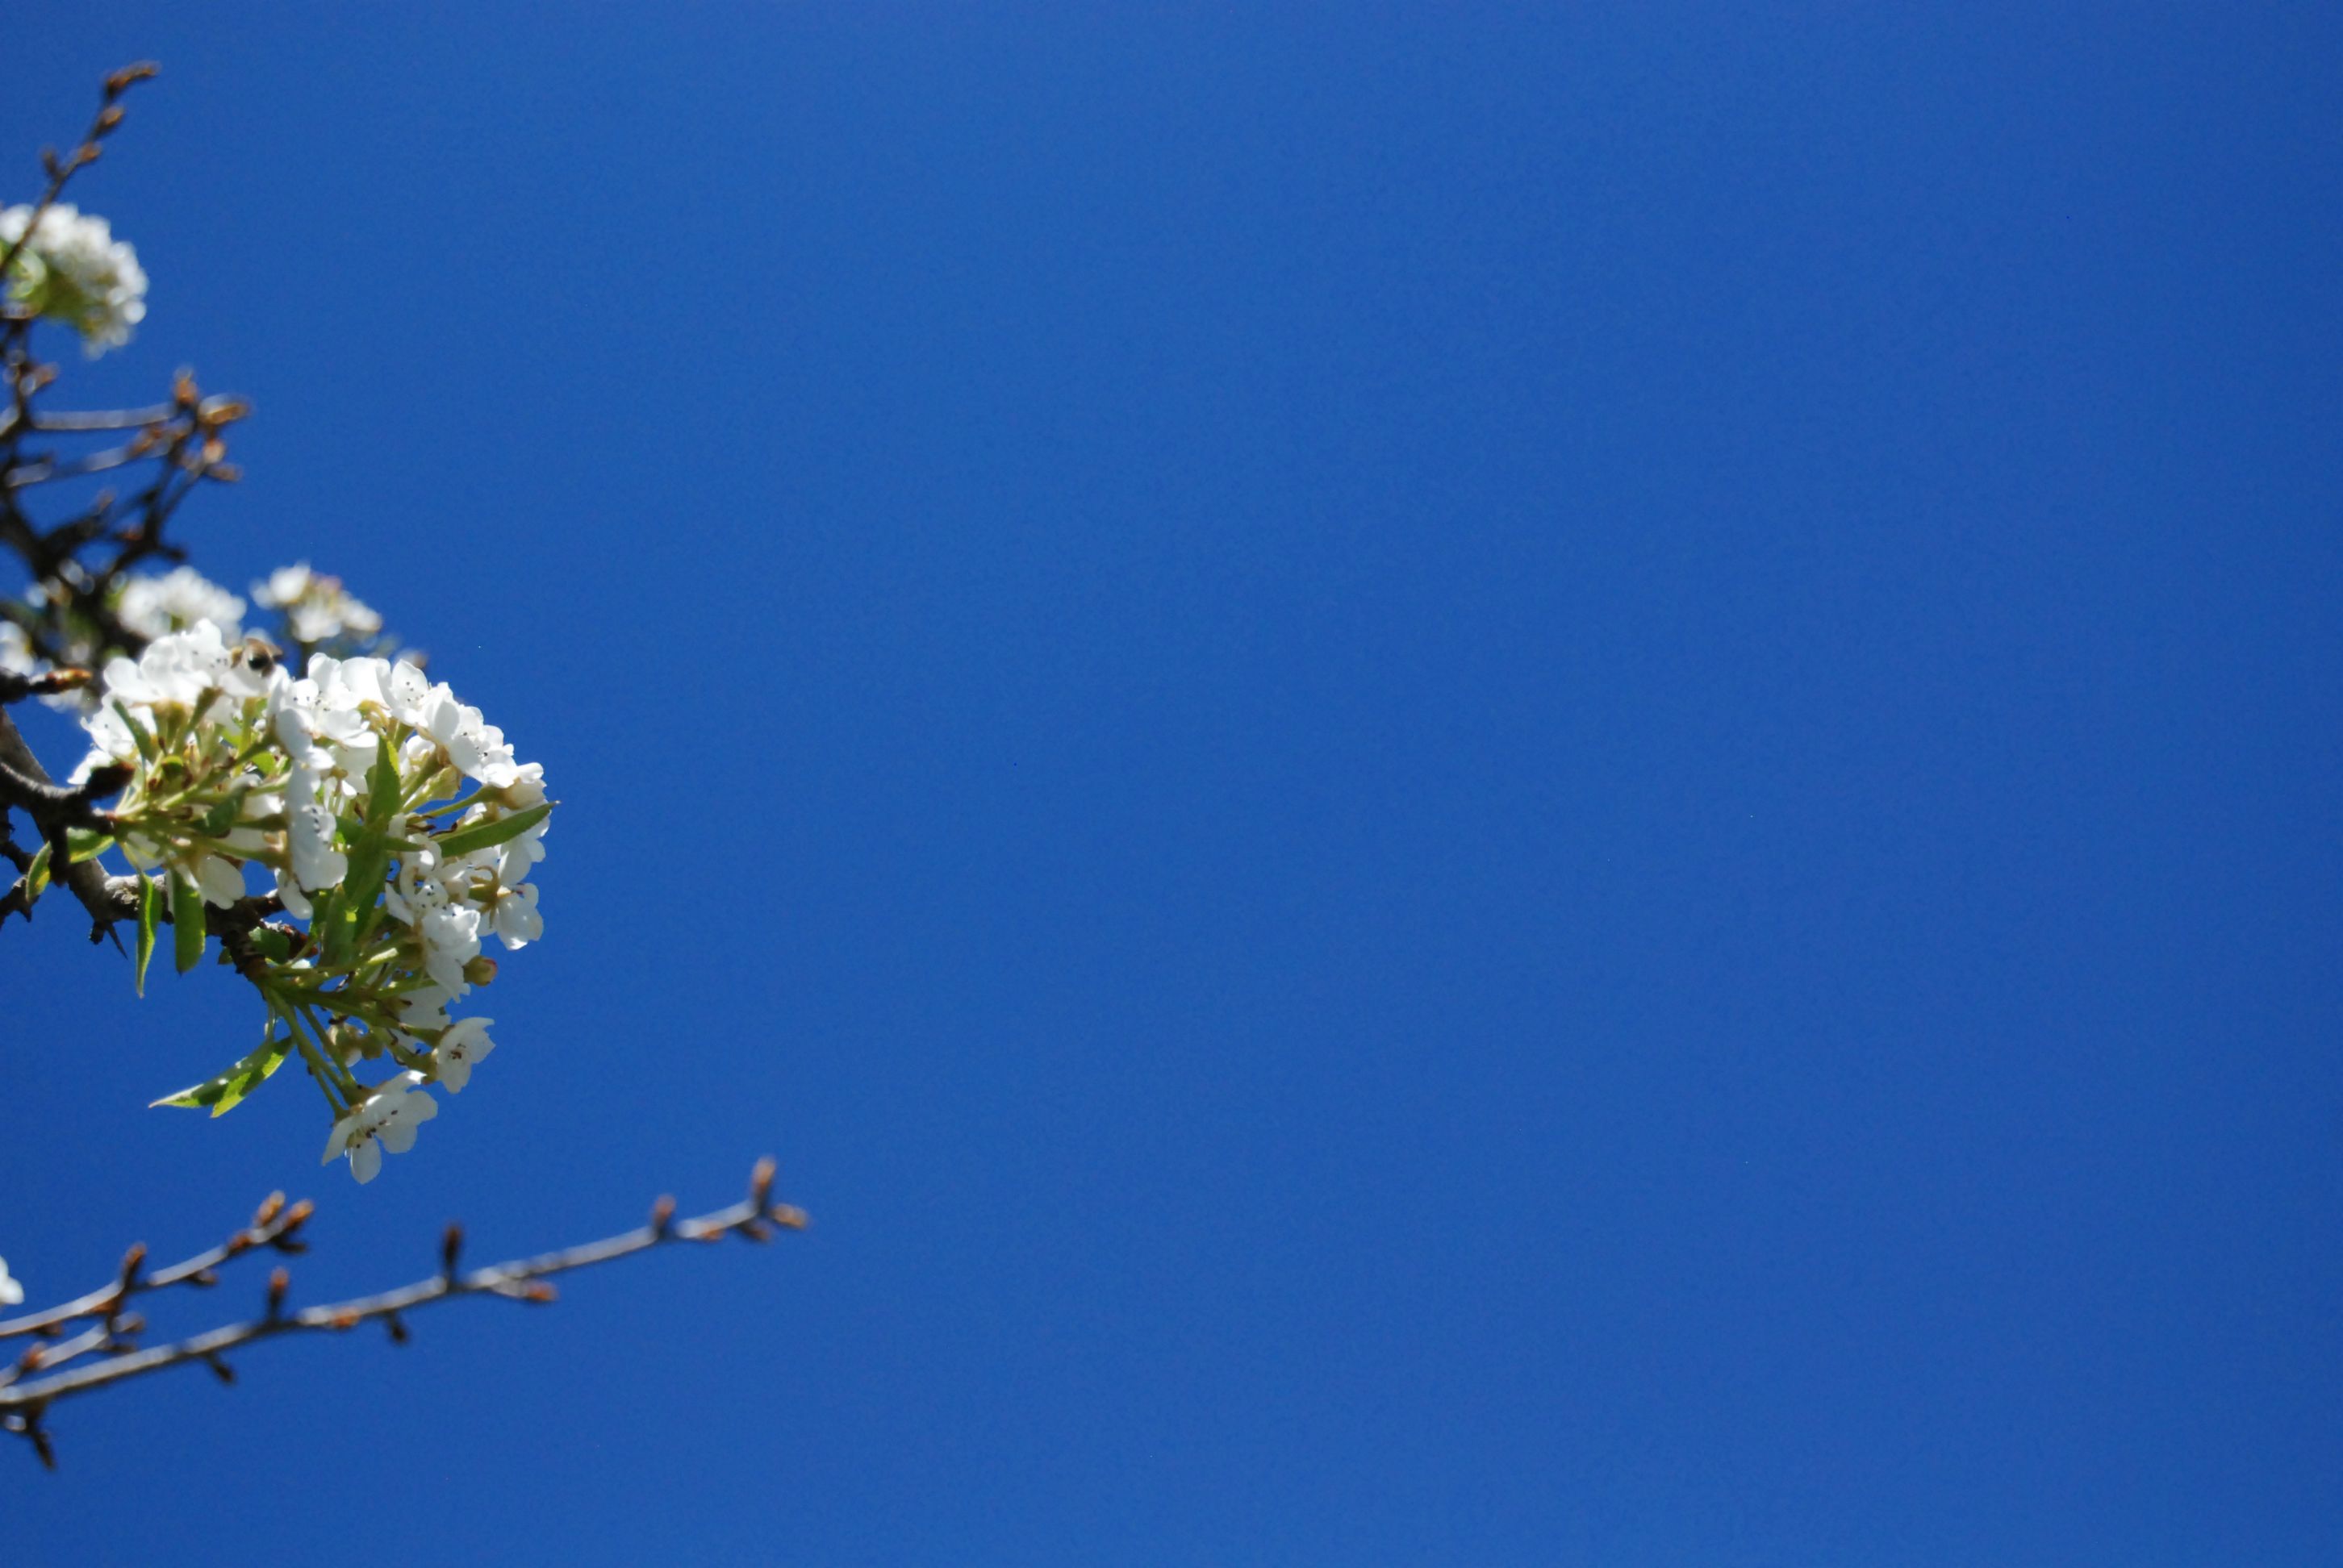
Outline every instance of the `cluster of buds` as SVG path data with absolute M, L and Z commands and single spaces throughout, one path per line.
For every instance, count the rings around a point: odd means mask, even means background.
M 314 656 L 298 679 L 257 638 L 234 644 L 205 618 L 106 666 L 96 709 L 84 721 L 95 747 L 78 777 L 109 767 L 127 773 L 106 841 L 83 846 L 83 855 L 114 847 L 136 869 L 141 895 L 137 973 L 142 985 L 166 898 L 180 969 L 202 960 L 210 911 L 248 908 L 247 875 L 265 869 L 288 920 L 223 922 L 224 953 L 259 989 L 268 1012 L 262 1045 L 218 1076 L 157 1102 L 226 1111 L 297 1051 L 331 1104 L 336 1121 L 326 1159 L 345 1155 L 361 1182 L 378 1171 L 383 1151 L 403 1151 L 437 1107 L 424 1085 L 459 1091 L 492 1045 L 484 1018 L 450 1019 L 447 1010 L 497 972 L 479 949 L 486 934 L 516 950 L 542 934 L 531 869 L 542 857 L 549 802 L 538 764 L 518 762 L 501 731 L 411 663 Z M 391 1075 L 369 1085 L 358 1075 L 379 1065 Z

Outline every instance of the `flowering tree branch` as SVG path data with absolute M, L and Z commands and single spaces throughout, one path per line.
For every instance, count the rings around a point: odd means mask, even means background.
M 252 588 L 252 602 L 277 614 L 274 638 L 243 623 L 247 601 L 196 573 L 168 526 L 197 488 L 241 477 L 226 456 L 229 429 L 252 412 L 242 398 L 206 395 L 181 370 L 165 400 L 127 409 L 51 409 L 42 400 L 61 372 L 35 353 L 35 329 L 70 328 L 90 357 L 126 342 L 146 316 L 146 274 L 107 222 L 58 199 L 123 121 L 122 96 L 156 69 L 140 64 L 108 77 L 92 128 L 71 154 L 44 153 L 46 185 L 33 204 L 0 207 L 0 557 L 14 556 L 28 581 L 17 598 L 0 597 L 0 860 L 1 930 L 12 912 L 30 924 L 45 891 L 63 887 L 90 920 L 92 942 L 135 930 L 134 977 L 142 995 L 158 943 L 186 972 L 212 950 L 256 990 L 265 1012 L 259 1045 L 219 1072 L 153 1103 L 225 1114 L 296 1055 L 328 1108 L 327 1161 L 342 1157 L 362 1184 L 415 1138 L 494 1048 L 486 1017 L 448 1015 L 498 975 L 482 938 L 516 951 L 543 936 L 534 871 L 553 809 L 540 769 L 386 636 L 379 614 L 307 563 L 279 568 Z M 0 1375 L 0 1423 L 55 1464 L 45 1416 L 55 1401 L 196 1360 L 230 1380 L 226 1352 L 265 1339 L 380 1320 L 403 1342 L 405 1312 L 468 1294 L 550 1302 L 544 1277 L 666 1244 L 802 1227 L 803 1211 L 771 1201 L 772 1161 L 758 1164 L 745 1201 L 684 1221 L 663 1197 L 643 1228 L 564 1251 L 459 1272 L 460 1230 L 448 1228 L 437 1274 L 370 1297 L 289 1311 L 285 1267 L 271 1271 L 263 1316 L 144 1349 L 138 1296 L 216 1283 L 224 1266 L 264 1250 L 297 1254 L 310 1206 L 273 1197 L 226 1242 L 166 1268 L 148 1270 L 144 1246 L 132 1248 L 112 1282 L 48 1311 L 0 1322 L 0 1338 L 38 1336 Z M 77 718 L 89 749 L 71 770 L 44 766 L 8 710 L 32 699 Z M 0 1305 L 24 1294 L 0 1261 Z
M 537 1305 L 557 1299 L 547 1277 L 679 1241 L 717 1241 L 730 1234 L 764 1242 L 776 1228 L 799 1231 L 808 1223 L 804 1211 L 771 1199 L 775 1163 L 767 1158 L 757 1162 L 745 1200 L 697 1218 L 676 1220 L 672 1198 L 660 1197 L 645 1225 L 601 1240 L 467 1271 L 457 1270 L 463 1231 L 452 1223 L 443 1236 L 439 1271 L 411 1283 L 364 1297 L 288 1311 L 289 1272 L 280 1264 L 269 1275 L 263 1316 L 218 1327 L 172 1343 L 140 1349 L 133 1339 L 145 1324 L 127 1305 L 135 1295 L 180 1286 L 212 1287 L 221 1264 L 266 1248 L 289 1254 L 307 1250 L 297 1234 L 312 1211 L 307 1200 L 287 1206 L 280 1192 L 264 1202 L 251 1224 L 221 1244 L 166 1269 L 146 1272 L 144 1244 L 131 1247 L 116 1281 L 57 1308 L 0 1322 L 0 1338 L 50 1333 L 82 1318 L 97 1320 L 90 1328 L 53 1342 L 37 1342 L 0 1373 L 0 1428 L 26 1437 L 46 1466 L 56 1464 L 45 1415 L 55 1401 L 192 1362 L 204 1362 L 224 1382 L 235 1381 L 225 1352 L 258 1342 L 302 1332 L 346 1332 L 368 1320 L 383 1320 L 395 1343 L 409 1339 L 403 1314 L 465 1296 L 492 1295 Z M 101 1358 L 72 1368 L 66 1364 L 90 1354 Z

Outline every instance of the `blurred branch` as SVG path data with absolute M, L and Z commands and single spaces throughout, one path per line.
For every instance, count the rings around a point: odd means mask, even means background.
M 45 1420 L 55 1401 L 191 1362 L 204 1362 L 224 1382 L 234 1382 L 225 1352 L 265 1340 L 307 1332 L 345 1332 L 367 1320 L 383 1320 L 394 1342 L 405 1343 L 408 1336 L 402 1314 L 464 1296 L 493 1295 L 530 1304 L 550 1303 L 557 1294 L 544 1278 L 679 1241 L 716 1241 L 734 1233 L 755 1241 L 769 1241 L 774 1227 L 800 1231 L 808 1222 L 803 1210 L 771 1200 L 775 1164 L 769 1157 L 757 1162 L 745 1200 L 700 1217 L 676 1221 L 672 1198 L 659 1198 L 647 1225 L 598 1241 L 459 1273 L 462 1229 L 451 1223 L 443 1238 L 437 1274 L 377 1294 L 287 1312 L 289 1275 L 281 1264 L 268 1277 L 264 1315 L 150 1349 L 137 1349 L 130 1339 L 142 1324 L 123 1308 L 134 1294 L 176 1285 L 210 1285 L 218 1264 L 266 1245 L 287 1252 L 303 1250 L 294 1233 L 310 1214 L 307 1201 L 284 1207 L 280 1195 L 263 1204 L 254 1224 L 218 1247 L 151 1276 L 143 1274 L 144 1246 L 132 1248 L 116 1282 L 57 1308 L 0 1323 L 0 1337 L 39 1332 L 86 1316 L 103 1320 L 92 1328 L 57 1343 L 34 1346 L 0 1379 L 0 1428 L 26 1437 L 45 1464 L 55 1468 L 55 1452 Z M 102 1351 L 106 1359 L 59 1372 L 65 1362 Z
M 0 254 L 0 280 L 4 278 L 23 247 L 30 242 L 41 217 L 55 203 L 75 173 L 101 156 L 103 140 L 120 126 L 125 115 L 119 101 L 131 86 L 157 74 L 158 67 L 151 62 L 140 62 L 116 71 L 103 85 L 101 106 L 82 142 L 70 154 L 61 157 L 53 148 L 44 148 L 43 164 L 50 181 L 35 206 L 24 233 Z

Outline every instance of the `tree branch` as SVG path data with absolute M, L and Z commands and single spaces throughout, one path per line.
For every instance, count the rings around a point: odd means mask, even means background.
M 773 1227 L 801 1231 L 809 1221 L 802 1209 L 771 1201 L 775 1165 L 769 1157 L 755 1166 L 747 1199 L 698 1218 L 675 1221 L 673 1199 L 660 1197 L 647 1225 L 598 1241 L 460 1273 L 456 1267 L 462 1240 L 461 1227 L 451 1224 L 443 1239 L 438 1273 L 377 1294 L 293 1311 L 284 1309 L 290 1277 L 281 1265 L 270 1276 L 263 1317 L 220 1327 L 170 1344 L 138 1351 L 126 1338 L 140 1325 L 121 1309 L 132 1294 L 181 1283 L 200 1284 L 217 1264 L 263 1245 L 297 1251 L 287 1240 L 309 1215 L 307 1201 L 272 1211 L 278 1198 L 264 1205 L 254 1225 L 220 1246 L 148 1278 L 139 1274 L 144 1247 L 132 1248 L 118 1281 L 63 1306 L 0 1324 L 0 1336 L 36 1332 L 83 1317 L 100 1316 L 106 1321 L 64 1342 L 26 1352 L 11 1378 L 50 1368 L 96 1350 L 116 1350 L 108 1359 L 0 1387 L 0 1428 L 24 1435 L 51 1469 L 56 1461 L 44 1419 L 55 1401 L 195 1361 L 205 1362 L 225 1382 L 234 1381 L 225 1352 L 298 1332 L 346 1332 L 371 1318 L 384 1320 L 395 1342 L 407 1340 L 402 1313 L 466 1296 L 494 1295 L 532 1304 L 550 1303 L 557 1296 L 544 1278 L 679 1241 L 714 1241 L 735 1233 L 755 1241 L 769 1240 Z

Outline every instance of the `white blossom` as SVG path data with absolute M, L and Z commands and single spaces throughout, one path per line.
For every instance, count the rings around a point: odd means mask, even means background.
M 15 256 L 5 284 L 8 297 L 44 316 L 73 327 L 83 337 L 85 352 L 93 359 L 107 348 L 127 343 L 133 327 L 145 317 L 147 280 L 130 245 L 113 238 L 107 221 L 66 204 L 55 204 L 40 212 L 37 226 L 33 223 L 35 208 L 24 205 L 0 210 L 0 252 L 15 244 L 31 226 L 31 236 Z
M 496 789 L 515 783 L 518 774 L 513 753 L 500 729 L 486 724 L 480 709 L 458 702 L 446 682 L 433 688 L 424 707 L 420 728 L 447 752 L 451 764 L 466 776 Z
M 34 653 L 26 634 L 15 621 L 0 617 L 0 670 L 28 677 L 41 672 L 41 663 Z
M 448 1027 L 448 1020 L 445 1011 L 446 1005 L 456 999 L 456 992 L 435 983 L 417 988 L 399 998 L 399 1022 L 408 1030 Z
M 437 1103 L 417 1088 L 425 1081 L 421 1071 L 409 1070 L 377 1086 L 336 1121 L 320 1164 L 328 1163 L 338 1155 L 347 1155 L 354 1178 L 361 1184 L 370 1181 L 379 1171 L 384 1150 L 403 1154 L 412 1148 L 418 1126 L 437 1114 Z
M 253 585 L 253 599 L 263 607 L 278 609 L 285 615 L 288 633 L 294 641 L 307 646 L 328 642 L 346 636 L 364 641 L 379 635 L 383 624 L 378 613 L 345 590 L 339 579 L 314 572 L 306 562 L 276 569 L 265 582 Z
M 491 895 L 493 900 L 488 919 L 489 928 L 509 950 L 516 950 L 542 937 L 543 922 L 537 907 L 539 890 L 533 884 L 515 888 L 498 883 Z
M 114 614 L 128 630 L 150 638 L 193 627 L 198 621 L 213 621 L 228 641 L 240 638 L 240 622 L 246 601 L 207 579 L 191 567 L 183 565 L 159 577 L 132 577 L 124 583 Z
M 547 797 L 541 766 L 518 761 L 502 731 L 411 661 L 314 654 L 302 673 L 229 640 L 213 619 L 154 638 L 139 656 L 109 661 L 85 726 L 95 748 L 81 777 L 100 761 L 119 760 L 132 772 L 115 810 L 116 851 L 144 871 L 163 867 L 187 878 L 216 906 L 245 896 L 246 865 L 266 867 L 287 916 L 313 924 L 297 957 L 269 961 L 311 973 L 300 985 L 322 1011 L 394 1035 L 418 1070 L 370 1091 L 337 1119 L 326 1158 L 345 1154 L 360 1181 L 378 1172 L 383 1150 L 404 1151 L 437 1103 L 416 1086 L 435 1080 L 458 1092 L 493 1046 L 487 1019 L 449 1019 L 449 1008 L 496 975 L 480 948 L 491 935 L 514 950 L 543 937 L 539 889 L 528 879 L 544 855 Z M 359 861 L 388 873 L 370 888 L 350 882 Z M 528 826 L 493 843 L 498 823 L 531 813 Z M 315 924 L 329 896 L 340 919 L 321 930 Z
M 485 1030 L 493 1019 L 473 1017 L 460 1020 L 448 1026 L 433 1052 L 434 1078 L 451 1092 L 460 1092 L 468 1084 L 473 1067 L 490 1053 L 496 1045 Z
M 0 1304 L 13 1305 L 21 1303 L 25 1296 L 24 1290 L 20 1282 L 11 1277 L 5 1258 L 0 1258 Z

